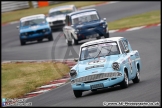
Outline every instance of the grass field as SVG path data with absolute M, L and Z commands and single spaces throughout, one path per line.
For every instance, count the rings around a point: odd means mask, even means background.
M 38 8 L 34 8 L 19 10 L 10 12 L 2 13 L 1 16 L 2 20 L 1 18 L 1 23 L 5 23 L 18 20 L 22 17 L 28 16 L 28 15 L 43 14 L 47 14 L 49 10 L 49 9 L 59 6 L 64 5 L 68 5 L 73 4 L 78 8 L 85 6 L 97 4 L 102 3 L 107 1 L 93 1 L 95 2 L 91 1 L 86 1 L 88 2 L 84 1 L 73 1 L 71 2 L 66 2 L 58 4 L 51 5 L 47 7 Z
M 2 80 L 1 78 L 2 83 L 1 87 L 2 93 L 2 97 L 7 98 L 17 98 L 22 96 L 26 93 L 28 93 L 34 90 L 38 87 L 42 86 L 42 85 L 47 83 L 53 80 L 57 79 L 62 78 L 62 76 L 67 74 L 69 72 L 69 68 L 67 65 L 60 63 L 54 63 L 50 62 L 52 63 L 16 63 L 2 64 L 1 67 L 2 72 L 1 70 Z
M 159 10 L 154 10 L 156 11 L 152 11 L 136 15 L 131 16 L 117 20 L 116 21 L 108 22 L 109 30 L 113 30 L 117 29 L 124 28 L 136 27 L 150 24 L 160 23 L 161 21 L 161 11 Z

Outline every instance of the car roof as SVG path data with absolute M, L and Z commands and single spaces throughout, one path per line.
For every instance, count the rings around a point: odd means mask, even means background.
M 40 16 L 41 17 L 45 17 L 45 15 L 43 14 L 36 14 L 38 15 L 33 15 L 24 17 L 19 20 L 21 21 L 26 19 L 30 19 L 31 18 Z
M 72 12 L 66 15 L 72 16 L 71 15 L 80 13 L 90 11 L 96 11 L 96 9 L 82 9 L 84 10 L 80 10 L 73 12 Z
M 91 45 L 98 43 L 103 43 L 103 41 L 108 41 L 106 42 L 110 41 L 108 42 L 115 41 L 119 41 L 120 39 L 124 39 L 124 37 L 119 37 L 121 36 L 117 37 L 114 37 L 101 39 L 88 42 L 85 43 L 80 46 L 83 47 Z
M 52 8 L 49 10 L 49 13 L 55 11 L 66 8 L 71 8 L 75 6 L 73 5 L 63 5 L 65 6 L 60 6 Z

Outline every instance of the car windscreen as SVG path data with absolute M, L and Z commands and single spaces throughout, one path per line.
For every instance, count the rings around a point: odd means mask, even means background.
M 54 11 L 49 13 L 49 17 L 55 16 L 59 15 L 66 14 L 73 12 L 73 10 L 71 9 L 59 9 L 61 10 Z
M 116 42 L 108 42 L 104 43 L 96 44 L 88 46 L 81 48 L 80 59 L 79 59 L 80 61 L 94 58 L 99 57 L 114 55 L 120 54 L 120 52 L 118 46 Z
M 41 24 L 45 24 L 46 22 L 45 18 L 36 18 L 38 19 L 33 19 L 29 20 L 31 19 L 24 21 L 21 22 L 21 27 L 29 26 L 33 26 Z
M 99 17 L 96 11 L 87 11 L 89 12 L 84 12 L 72 15 L 71 20 L 72 18 L 72 24 L 75 25 L 84 23 L 88 22 L 95 21 L 99 20 Z

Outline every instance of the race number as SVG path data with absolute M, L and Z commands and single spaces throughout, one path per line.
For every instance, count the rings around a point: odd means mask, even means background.
M 128 60 L 130 65 L 131 75 L 132 73 L 132 61 L 129 56 Z

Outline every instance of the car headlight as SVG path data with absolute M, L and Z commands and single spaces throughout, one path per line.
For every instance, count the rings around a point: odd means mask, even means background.
M 72 78 L 76 77 L 77 73 L 76 70 L 72 70 L 70 71 L 70 75 Z
M 52 26 L 54 24 L 51 22 L 49 22 L 49 25 Z
M 115 70 L 119 70 L 120 68 L 120 64 L 118 62 L 114 62 L 112 65 L 112 68 Z
M 65 24 L 65 20 L 63 20 L 63 24 Z

